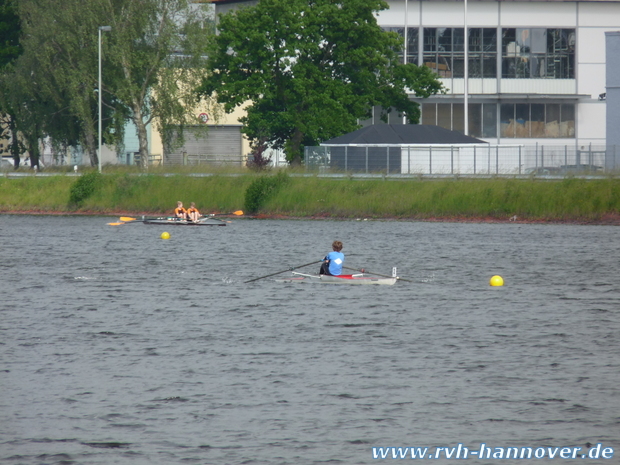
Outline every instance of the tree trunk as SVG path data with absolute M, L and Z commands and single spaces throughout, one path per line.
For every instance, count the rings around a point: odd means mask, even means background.
M 30 168 L 38 170 L 40 168 L 39 163 L 40 154 L 39 143 L 39 138 L 37 137 L 38 131 L 35 131 L 35 135 L 31 135 L 27 138 L 28 142 L 28 149 L 30 161 Z
M 292 136 L 289 140 L 287 144 L 287 158 L 291 166 L 301 166 L 302 159 L 301 154 L 301 143 L 303 139 L 303 134 L 300 130 L 296 128 Z
M 14 169 L 18 169 L 20 162 L 20 157 L 21 153 L 19 141 L 18 137 L 18 133 L 14 117 L 10 114 L 9 121 L 9 127 L 11 134 L 10 152 L 12 156 L 14 164 Z
M 92 125 L 86 125 L 87 128 L 84 133 L 86 149 L 89 156 L 91 166 L 94 167 L 98 166 L 99 162 L 99 158 L 100 154 L 98 154 L 98 148 L 95 141 L 95 135 L 93 130 L 91 129 Z
M 141 112 L 139 106 L 135 104 L 133 115 L 134 113 L 133 120 L 136 128 L 139 144 L 140 167 L 144 168 L 148 168 L 148 159 L 149 155 L 148 144 L 147 130 L 146 125 L 143 120 Z

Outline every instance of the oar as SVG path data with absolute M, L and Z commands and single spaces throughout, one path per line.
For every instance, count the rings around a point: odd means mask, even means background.
M 263 276 L 244 282 L 244 283 L 248 283 L 259 280 L 265 278 L 277 275 L 283 273 L 287 271 L 290 271 L 307 266 L 315 264 L 322 262 L 322 260 L 318 260 L 313 262 L 298 266 L 292 267 L 288 269 Z
M 126 224 L 137 220 L 136 218 L 128 217 L 120 217 L 120 222 L 116 222 L 106 223 L 109 225 L 117 226 Z
M 240 216 L 244 215 L 244 212 L 241 210 L 239 210 L 234 212 L 228 213 L 220 213 L 207 215 L 210 216 L 226 216 L 231 215 Z
M 386 275 L 378 273 L 374 273 L 370 271 L 363 269 L 359 269 L 351 268 L 343 266 L 344 269 L 361 272 L 364 273 L 371 274 L 387 278 L 393 278 L 393 276 Z M 397 279 L 402 281 L 409 282 L 413 282 L 413 281 L 398 277 L 397 278 Z

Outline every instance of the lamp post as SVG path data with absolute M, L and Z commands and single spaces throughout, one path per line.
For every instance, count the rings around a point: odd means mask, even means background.
M 111 26 L 100 26 L 98 29 L 98 100 L 98 170 L 100 174 L 102 171 L 102 163 L 101 159 L 102 155 L 102 59 L 102 31 L 108 32 L 111 31 Z

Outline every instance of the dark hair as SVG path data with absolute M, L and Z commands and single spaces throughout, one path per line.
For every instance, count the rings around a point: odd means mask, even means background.
M 332 245 L 333 250 L 339 252 L 342 250 L 343 246 L 342 242 L 340 241 L 334 241 Z

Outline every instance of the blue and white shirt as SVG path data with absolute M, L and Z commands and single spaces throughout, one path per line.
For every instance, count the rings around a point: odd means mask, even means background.
M 332 251 L 325 258 L 325 260 L 329 260 L 329 271 L 332 275 L 337 276 L 341 274 L 344 261 L 344 253 Z

